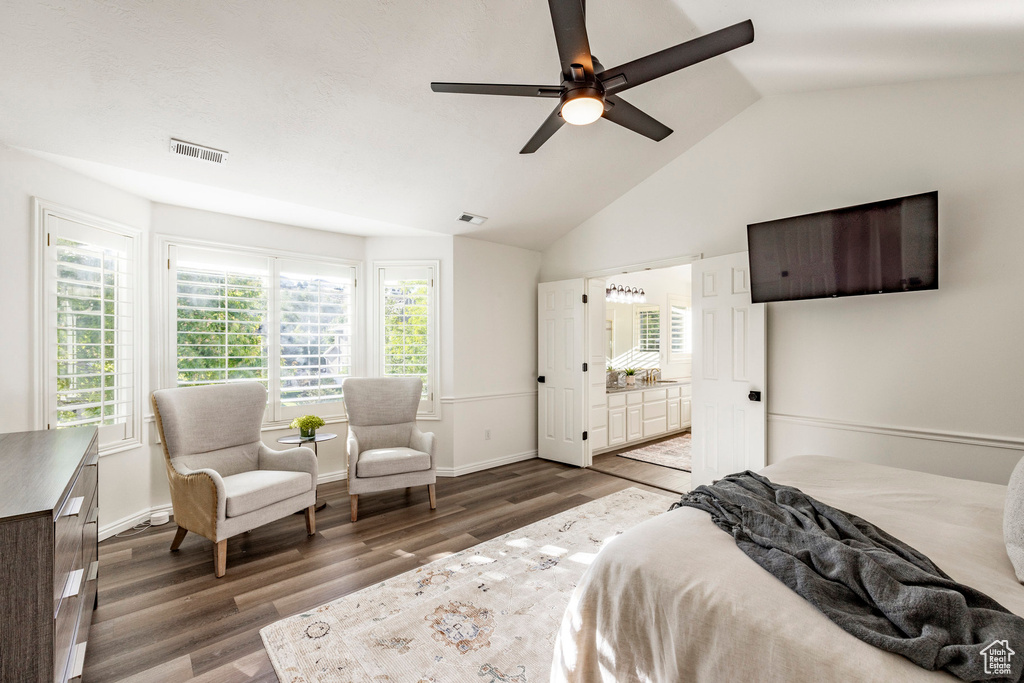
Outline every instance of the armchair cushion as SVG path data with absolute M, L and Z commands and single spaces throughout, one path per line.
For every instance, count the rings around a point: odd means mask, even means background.
M 405 447 L 383 448 L 367 450 L 359 454 L 356 469 L 356 476 L 360 478 L 377 477 L 427 470 L 431 469 L 431 459 L 429 454 L 424 452 Z
M 269 470 L 254 470 L 223 477 L 223 481 L 226 497 L 226 517 L 237 517 L 311 490 L 313 486 L 312 476 L 305 472 Z

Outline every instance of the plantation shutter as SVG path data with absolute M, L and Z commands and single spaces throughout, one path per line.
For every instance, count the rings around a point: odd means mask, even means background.
M 138 316 L 138 261 L 137 236 L 121 233 L 47 213 L 45 220 L 47 246 L 45 260 L 47 365 L 47 426 L 54 428 L 94 425 L 98 428 L 100 446 L 105 448 L 138 441 L 138 335 L 140 331 Z
M 660 312 L 657 308 L 650 310 L 642 310 L 638 311 L 638 317 L 639 351 L 644 352 L 658 352 L 660 349 Z
M 691 316 L 689 307 L 680 304 L 672 303 L 670 307 L 670 356 L 675 359 L 691 355 L 692 351 Z
M 423 382 L 423 399 L 431 400 L 434 389 L 433 349 L 434 311 L 434 269 L 429 266 L 387 266 L 379 269 L 378 278 L 380 290 L 381 335 L 382 341 L 380 352 L 380 371 L 382 376 L 418 376 Z
M 280 353 L 279 396 L 282 418 L 296 417 L 308 413 L 340 415 L 342 411 L 342 381 L 353 374 L 355 268 L 327 263 L 280 260 L 278 266 L 279 347 Z
M 191 386 L 239 381 L 258 381 L 267 386 L 269 382 L 269 359 L 268 336 L 270 317 L 271 276 L 269 258 L 196 247 L 175 246 L 170 249 L 174 263 L 175 306 L 176 386 Z

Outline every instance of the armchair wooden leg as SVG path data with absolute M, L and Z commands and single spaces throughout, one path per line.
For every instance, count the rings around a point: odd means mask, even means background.
M 184 539 L 187 534 L 187 529 L 179 526 L 177 529 L 176 534 L 174 538 L 170 547 L 170 551 L 177 551 Z
M 428 488 L 430 507 L 433 511 L 436 508 L 435 484 L 429 484 Z
M 224 539 L 214 544 L 214 552 L 215 574 L 216 578 L 221 578 L 225 575 L 226 571 L 227 539 Z
M 350 495 L 351 519 L 352 523 L 357 521 L 358 507 L 358 496 L 359 495 L 355 494 Z
M 305 510 L 305 521 L 308 535 L 312 536 L 316 534 L 316 527 L 315 514 L 316 504 L 314 503 Z

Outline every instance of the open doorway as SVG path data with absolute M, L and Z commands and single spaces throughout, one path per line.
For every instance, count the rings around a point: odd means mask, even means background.
M 687 264 L 614 275 L 603 278 L 605 290 L 603 319 L 591 319 L 589 323 L 593 348 L 600 330 L 604 357 L 604 392 L 594 391 L 597 377 L 591 379 L 592 468 L 645 484 L 680 492 L 690 490 L 691 450 L 690 438 L 693 329 L 691 301 L 691 266 Z M 591 356 L 596 366 L 597 359 L 592 347 Z

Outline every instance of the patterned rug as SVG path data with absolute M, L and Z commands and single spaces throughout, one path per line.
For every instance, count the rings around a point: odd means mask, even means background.
M 621 457 L 650 463 L 688 472 L 692 472 L 691 455 L 691 433 L 687 432 L 681 436 L 618 454 Z
M 629 488 L 548 518 L 359 591 L 305 613 L 282 620 L 260 630 L 266 648 L 281 683 L 360 682 L 364 681 L 421 682 L 535 683 L 548 680 L 557 629 L 574 587 L 601 546 L 632 526 L 666 511 L 675 498 Z

